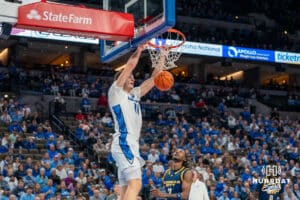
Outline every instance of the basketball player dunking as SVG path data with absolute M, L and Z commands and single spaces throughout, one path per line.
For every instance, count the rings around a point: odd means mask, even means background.
M 185 152 L 183 149 L 178 149 L 174 152 L 173 156 L 173 160 L 174 162 L 173 166 L 166 171 L 163 177 L 163 184 L 166 192 L 162 192 L 158 189 L 153 189 L 151 192 L 152 196 L 161 198 L 165 198 L 169 200 L 186 200 L 189 198 L 189 194 L 193 178 L 192 172 L 185 166 L 186 161 L 186 157 Z
M 142 123 L 141 109 L 139 103 L 141 97 L 143 96 L 154 87 L 154 82 L 153 80 L 160 70 L 156 67 L 154 70 L 151 77 L 146 80 L 138 87 L 134 87 L 135 80 L 132 72 L 136 67 L 141 54 L 145 47 L 145 46 L 141 44 L 128 60 L 125 67 L 121 72 L 117 74 L 115 80 L 109 90 L 108 97 L 109 105 L 114 119 L 115 131 L 111 148 L 111 152 L 118 168 L 118 175 L 119 183 L 121 186 L 120 200 L 136 200 L 141 187 L 141 168 L 144 164 L 144 160 L 139 156 L 139 140 Z

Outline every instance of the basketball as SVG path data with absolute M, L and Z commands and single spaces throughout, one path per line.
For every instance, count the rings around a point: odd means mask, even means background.
M 170 89 L 173 85 L 174 84 L 174 80 L 173 76 L 170 72 L 166 71 L 163 71 L 159 73 L 154 79 L 154 84 L 156 87 L 157 88 L 161 91 L 166 91 Z

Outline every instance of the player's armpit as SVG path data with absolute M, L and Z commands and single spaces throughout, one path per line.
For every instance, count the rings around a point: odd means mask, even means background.
M 189 170 L 185 172 L 182 182 L 182 199 L 187 200 L 189 198 L 189 194 L 192 182 L 193 175 L 191 170 Z

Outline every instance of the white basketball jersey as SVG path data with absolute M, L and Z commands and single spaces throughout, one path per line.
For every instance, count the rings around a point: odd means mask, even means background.
M 139 152 L 139 141 L 140 133 L 142 125 L 142 115 L 139 102 L 140 100 L 140 87 L 136 87 L 132 89 L 130 93 L 128 93 L 121 88 L 116 85 L 115 81 L 110 88 L 108 94 L 108 100 L 111 111 L 114 119 L 115 125 L 115 132 L 112 146 L 112 150 L 121 152 L 125 153 L 127 147 L 129 147 L 131 151 L 135 154 Z

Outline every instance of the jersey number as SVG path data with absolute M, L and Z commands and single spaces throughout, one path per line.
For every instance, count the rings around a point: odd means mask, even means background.
M 269 200 L 273 200 L 273 195 L 270 195 L 269 198 Z
M 172 188 L 168 188 L 168 193 L 171 194 L 172 194 Z

